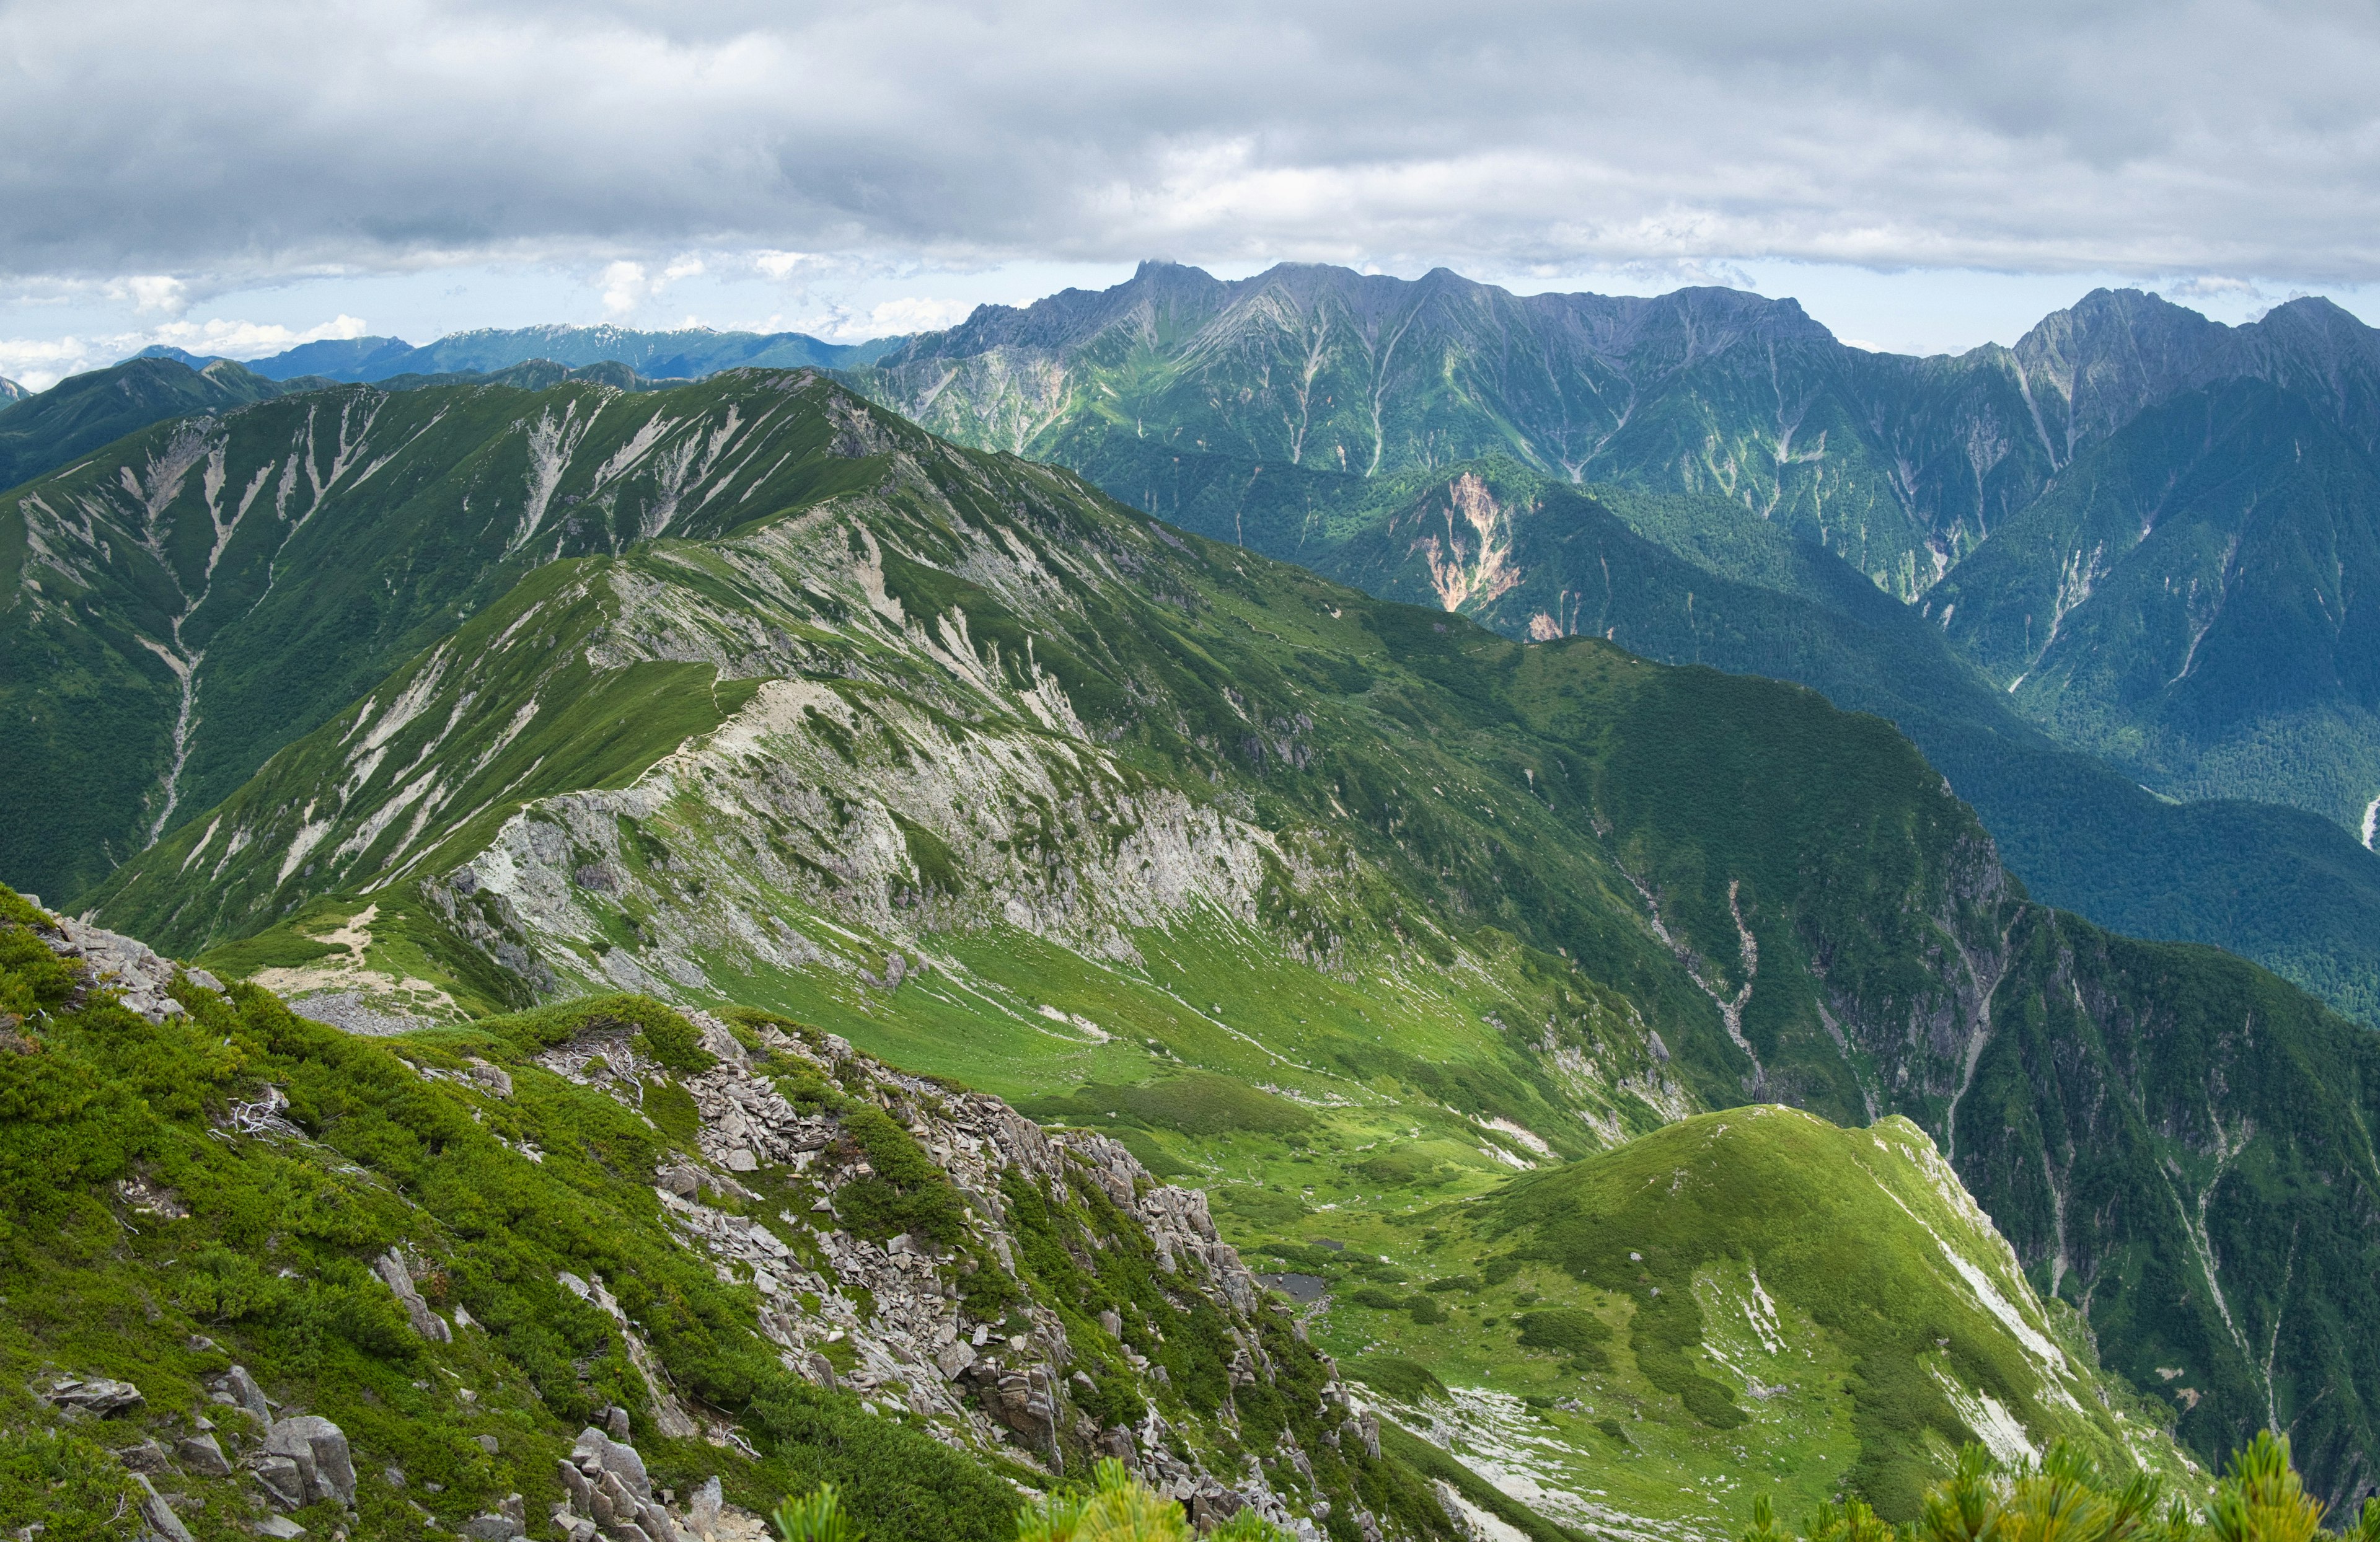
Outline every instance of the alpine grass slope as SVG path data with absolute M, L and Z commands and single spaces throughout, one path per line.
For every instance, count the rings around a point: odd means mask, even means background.
M 1116 1454 L 1205 1519 L 1248 1507 L 1306 1539 L 1457 1538 L 1426 1476 L 1378 1449 L 1378 1420 L 1216 1235 L 1198 1195 L 1153 1184 L 1124 1149 L 1098 1134 L 1049 1135 L 991 1098 L 892 1071 L 832 1038 L 754 1012 L 689 1019 L 652 1001 L 613 997 L 374 1043 L 293 1015 L 266 990 L 177 970 L 131 943 L 64 922 L 0 888 L 0 1524 L 60 1539 L 351 1533 L 377 1539 L 547 1535 L 577 1525 L 674 1542 L 823 1481 L 885 1542 L 1003 1542 L 1017 1496 Z M 140 982 L 140 1012 L 105 985 L 102 959 Z
M 1966 807 L 1890 726 L 1787 685 L 1649 664 L 1594 637 L 1516 643 L 1439 610 L 1389 603 L 1117 507 L 1064 472 L 948 444 L 811 375 L 747 372 L 655 395 L 464 391 L 449 409 L 487 413 L 472 507 L 530 491 L 583 524 L 532 523 L 549 561 L 109 879 L 93 897 L 106 923 L 311 1002 L 308 1010 L 364 1027 L 437 1024 L 594 990 L 783 1013 L 912 1070 L 962 1077 L 1043 1117 L 1111 1130 L 1155 1173 L 1199 1174 L 1232 1236 L 1320 1249 L 1319 1234 L 1418 1273 L 1425 1237 L 1393 1225 L 1425 1200 L 1488 1193 L 1512 1171 L 1610 1149 L 1699 1111 L 1787 1101 L 1846 1125 L 1900 1115 L 1928 1136 L 2013 1246 L 2033 1289 L 2081 1313 L 2110 1367 L 2156 1397 L 2203 1457 L 2282 1422 L 2325 1493 L 2369 1480 L 2380 1304 L 2370 1297 L 2374 1038 L 2268 974 L 2207 949 L 2130 941 L 2027 900 Z M 2020 1408 L 2014 1383 L 1965 1372 L 1943 1406 Z M 505 458 L 531 426 L 573 424 L 550 459 Z M 1657 1354 L 1646 1384 L 1690 1411 Z

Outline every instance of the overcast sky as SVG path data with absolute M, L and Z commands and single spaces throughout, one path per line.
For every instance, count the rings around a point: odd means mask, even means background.
M 1926 352 L 2003 340 L 2097 283 L 2138 283 L 2228 321 L 2313 291 L 2380 321 L 2380 18 L 2374 5 L 1875 1 L 1469 4 L 842 4 L 208 0 L 0 0 L 0 371 L 37 384 L 158 339 L 244 357 L 311 337 L 565 321 L 797 328 L 844 338 L 947 323 L 974 303 L 1118 280 L 1152 254 L 1241 274 L 1292 258 L 1416 273 L 1439 263 L 1514 287 L 1654 291 L 1712 281 L 1794 295 L 1846 338 Z

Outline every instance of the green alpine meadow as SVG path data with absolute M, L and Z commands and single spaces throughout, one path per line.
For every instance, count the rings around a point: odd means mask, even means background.
M 1975 1542 L 2068 1517 L 2089 1542 L 2295 1542 L 2356 1524 L 2380 1453 L 2380 892 L 2371 854 L 2305 780 L 2231 781 L 2251 729 L 2290 766 L 2313 742 L 2105 683 L 2140 625 L 2075 603 L 2052 639 L 2007 641 L 2038 565 L 2118 524 L 2181 376 L 2261 346 L 2269 380 L 2189 387 L 2288 398 L 2301 305 L 2227 343 L 2122 297 L 2096 297 L 2022 347 L 1946 361 L 1855 358 L 1792 308 L 1709 293 L 1560 310 L 1434 274 L 1417 285 L 1300 268 L 1231 285 L 1156 265 L 1127 285 L 803 367 L 639 376 L 746 345 L 545 362 L 367 340 L 305 357 L 374 383 L 256 372 L 89 444 L 91 411 L 22 419 L 55 451 L 0 498 L 0 1529 L 27 1538 L 313 1536 L 827 1542 Z M 2126 384 L 2091 350 L 2111 325 L 2180 328 L 2202 358 Z M 138 415 L 128 382 L 238 379 L 153 358 L 81 395 Z M 2333 424 L 2318 467 L 2254 483 L 2288 499 L 2366 453 Z M 2093 592 L 2165 595 L 2163 569 L 2108 562 Z M 2347 746 L 2360 731 L 2336 692 L 2294 719 Z M 2188 504 L 2199 550 L 2230 492 Z M 1998 455 L 1950 452 L 2006 419 Z

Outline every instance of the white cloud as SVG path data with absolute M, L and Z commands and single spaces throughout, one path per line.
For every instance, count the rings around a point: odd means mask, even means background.
M 875 305 L 869 311 L 865 323 L 855 328 L 848 323 L 838 328 L 839 334 L 880 336 L 946 329 L 965 320 L 975 308 L 969 301 L 919 297 L 904 297 Z
M 605 314 L 614 322 L 627 320 L 674 283 L 706 273 L 706 262 L 698 256 L 686 253 L 668 262 L 655 274 L 642 262 L 624 260 L 612 261 L 603 269 L 599 281 Z
M 274 354 L 304 343 L 364 336 L 369 329 L 362 319 L 344 314 L 311 328 L 293 329 L 283 325 L 226 319 L 169 322 L 143 330 L 92 335 L 38 339 L 0 338 L 0 373 L 37 391 L 67 376 L 106 367 L 154 345 L 168 345 L 197 355 L 251 359 Z
M 643 303 L 651 288 L 643 264 L 621 260 L 609 264 L 601 275 L 602 301 L 607 313 L 616 318 L 630 315 Z
M 189 304 L 187 284 L 181 279 L 168 275 L 129 275 L 109 285 L 108 292 L 113 298 L 130 300 L 140 313 L 161 312 L 178 316 Z
M 822 260 L 816 254 L 798 251 L 763 249 L 752 254 L 754 264 L 760 273 L 773 280 L 783 281 L 806 267 L 820 263 Z

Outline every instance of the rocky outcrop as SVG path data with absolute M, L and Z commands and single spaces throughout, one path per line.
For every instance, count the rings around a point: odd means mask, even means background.
M 318 1415 L 297 1415 L 271 1425 L 261 1450 L 246 1462 L 261 1487 L 290 1509 L 332 1499 L 346 1508 L 354 1505 L 357 1480 L 346 1437 L 337 1424 Z
M 592 1427 L 582 1430 L 569 1459 L 557 1463 L 557 1475 L 568 1500 L 554 1512 L 554 1524 L 576 1542 L 588 1542 L 599 1536 L 619 1542 L 679 1542 L 683 1535 L 656 1495 L 640 1455 L 630 1446 Z
M 84 965 L 87 990 L 113 990 L 122 1005 L 154 1024 L 187 1012 L 186 1006 L 168 993 L 178 974 L 193 984 L 212 991 L 223 989 L 215 977 L 205 970 L 186 970 L 137 940 L 66 916 L 52 916 L 35 930 L 54 953 Z
M 1086 1190 L 1104 1197 L 1120 1223 L 1135 1231 L 1166 1290 L 1212 1305 L 1226 1325 L 1233 1388 L 1276 1377 L 1262 1319 L 1270 1308 L 1257 1279 L 1217 1232 L 1202 1194 L 1158 1184 L 1122 1145 L 1094 1133 L 1045 1131 L 999 1099 L 896 1073 L 831 1035 L 799 1036 L 765 1026 L 740 1038 L 721 1020 L 696 1013 L 713 1067 L 683 1079 L 700 1113 L 699 1162 L 673 1161 L 656 1174 L 655 1190 L 674 1230 L 730 1280 L 749 1280 L 759 1295 L 759 1326 L 786 1366 L 813 1381 L 931 1417 L 978 1448 L 1001 1447 L 1056 1475 L 1101 1454 L 1123 1458 L 1160 1490 L 1217 1519 L 1246 1505 L 1305 1535 L 1329 1505 L 1295 1438 L 1284 1431 L 1278 1469 L 1300 1475 L 1286 1487 L 1257 1463 L 1224 1471 L 1214 1455 L 1219 1428 L 1167 1396 L 1168 1371 L 1124 1342 L 1125 1319 L 1113 1310 L 1072 1324 L 1032 1282 L 1015 1204 L 1020 1195 L 1079 1208 Z M 888 1113 L 953 1188 L 965 1211 L 958 1233 L 861 1235 L 844 1213 L 851 1184 L 873 1174 L 850 1136 L 856 1110 Z M 641 1467 L 626 1446 L 590 1428 L 573 1458 L 571 1517 L 611 1537 L 644 1525 Z M 545 1051 L 546 1067 L 635 1103 L 658 1073 L 621 1036 L 594 1034 Z M 1121 1363 L 1145 1395 L 1138 1423 L 1103 1427 L 1090 1414 L 1093 1370 Z M 739 1177 L 766 1169 L 797 1173 L 817 1196 L 805 1209 L 756 1218 L 760 1194 Z M 1321 1361 L 1324 1404 L 1359 1432 L 1364 1415 L 1355 1395 Z M 1006 1276 L 998 1310 L 978 1317 L 962 1284 L 978 1269 Z M 841 1105 L 787 1097 L 787 1068 L 802 1067 Z M 593 1300 L 601 1281 L 564 1281 Z M 1077 1340 L 1086 1330 L 1106 1340 L 1094 1354 Z M 675 1402 L 656 1376 L 656 1407 Z M 607 1474 L 622 1489 L 605 1500 Z

